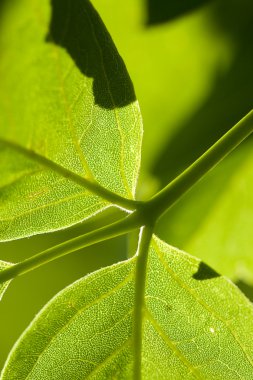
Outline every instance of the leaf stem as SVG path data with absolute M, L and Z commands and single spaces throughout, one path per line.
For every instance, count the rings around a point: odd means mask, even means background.
M 114 223 L 91 232 L 59 244 L 10 267 L 0 272 L 0 283 L 25 273 L 57 258 L 85 247 L 126 233 L 144 225 L 143 234 L 140 243 L 140 251 L 137 263 L 137 281 L 140 289 L 137 293 L 136 305 L 141 302 L 144 292 L 147 251 L 153 228 L 158 218 L 211 169 L 215 166 L 230 152 L 252 133 L 253 129 L 253 111 L 251 111 L 197 160 L 179 176 L 148 201 L 144 202 L 140 202 L 124 198 L 113 193 L 96 183 L 91 182 L 84 178 L 53 162 L 31 150 L 22 147 L 14 143 L 0 139 L 0 143 L 3 143 L 21 153 L 50 169 L 54 170 L 60 174 L 99 195 L 105 199 L 128 209 L 135 210 L 129 216 Z M 142 313 L 142 306 L 136 308 L 136 313 Z M 139 332 L 136 335 L 136 345 L 141 344 L 138 337 Z M 136 374 L 138 371 L 138 361 L 136 358 Z M 135 331 L 141 331 L 137 324 Z M 142 278 L 144 282 L 139 284 Z
M 69 253 L 79 250 L 87 246 L 121 235 L 141 226 L 142 221 L 138 213 L 132 213 L 132 214 L 109 225 L 77 237 L 64 242 L 39 253 L 23 261 L 5 269 L 0 272 L 0 283 L 1 283 L 26 273 L 34 269 Z
M 134 315 L 133 322 L 134 320 L 133 333 L 133 339 L 134 361 L 134 380 L 141 380 L 141 373 L 142 351 L 142 340 L 143 314 L 143 310 L 145 293 L 146 275 L 147 267 L 148 253 L 149 247 L 153 232 L 154 226 L 152 225 L 147 225 L 142 228 L 140 232 L 139 245 L 137 255 L 135 281 L 135 287 L 136 291 L 135 294 Z
M 133 200 L 125 198 L 107 189 L 102 186 L 97 182 L 93 180 L 89 180 L 71 171 L 47 158 L 39 154 L 33 150 L 24 147 L 14 142 L 0 138 L 0 143 L 1 143 L 18 152 L 30 159 L 38 163 L 47 168 L 52 170 L 67 179 L 70 180 L 83 187 L 95 194 L 100 196 L 106 200 L 123 208 L 127 210 L 135 210 L 137 206 L 140 202 Z
M 145 206 L 150 214 L 157 220 L 162 214 L 178 200 L 211 169 L 214 167 L 246 138 L 253 132 L 253 110 L 252 110 L 212 146 L 189 167 L 147 202 Z

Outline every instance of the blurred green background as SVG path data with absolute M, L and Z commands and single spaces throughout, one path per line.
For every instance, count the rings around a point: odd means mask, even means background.
M 138 190 L 138 198 L 148 198 L 184 169 L 251 109 L 253 104 L 253 0 L 193 0 L 189 1 L 143 0 L 129 0 L 125 2 L 114 0 L 93 0 L 130 72 L 140 104 L 144 121 L 144 134 L 142 166 Z M 163 216 L 157 227 L 156 233 L 170 244 L 201 258 L 218 272 L 231 278 L 252 300 L 253 296 L 253 160 L 252 139 L 248 139 Z M 123 259 L 135 249 L 136 238 L 134 234 L 96 245 L 58 260 L 13 281 L 0 304 L 0 366 L 2 366 L 10 349 L 18 337 L 43 305 L 58 291 L 75 280 L 90 272 Z M 95 218 L 66 231 L 0 244 L 0 259 L 8 261 L 17 262 L 59 242 L 119 218 L 121 211 L 108 210 Z M 9 0 L 0 0 L 0 21 L 6 4 Z

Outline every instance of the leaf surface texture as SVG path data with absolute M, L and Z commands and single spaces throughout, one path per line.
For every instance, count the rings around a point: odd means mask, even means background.
M 143 337 L 141 358 L 143 379 L 186 379 L 225 380 L 250 379 L 253 374 L 253 338 L 253 309 L 250 303 L 230 281 L 215 272 L 197 259 L 168 245 L 154 236 L 149 253 L 145 294 L 143 306 L 142 333 Z M 1 377 L 2 380 L 21 379 L 41 380 L 46 378 L 55 379 L 133 379 L 133 318 L 135 282 L 135 269 L 136 257 L 129 260 L 101 270 L 78 281 L 59 293 L 41 312 L 30 325 L 11 353 Z
M 139 170 L 142 133 L 142 123 L 138 104 L 135 97 L 133 86 L 123 62 L 98 14 L 88 0 L 67 0 L 37 1 L 23 0 L 8 3 L 0 27 L 1 36 L 0 41 L 1 54 L 0 71 L 1 82 L 0 99 L 0 168 L 1 172 L 0 187 L 0 240 L 8 240 L 59 229 L 72 225 L 108 207 L 111 203 L 94 194 L 67 178 L 49 165 L 51 161 L 68 170 L 123 197 L 133 199 Z M 47 166 L 42 164 L 7 145 L 6 140 L 16 144 L 47 159 Z

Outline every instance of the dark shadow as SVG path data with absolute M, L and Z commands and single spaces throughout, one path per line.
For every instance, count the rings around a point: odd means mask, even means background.
M 4 10 L 4 6 L 6 5 L 7 1 L 8 0 L 0 0 L 0 19 L 2 15 L 2 13 Z
M 200 262 L 197 272 L 192 276 L 195 280 L 208 280 L 213 278 L 220 277 L 220 274 L 219 274 L 214 270 L 206 264 L 204 262 Z
M 208 98 L 200 105 L 195 114 L 183 124 L 178 126 L 173 136 L 170 136 L 153 167 L 151 173 L 163 187 L 174 178 L 195 160 L 220 137 L 244 116 L 252 108 L 253 102 L 253 18 L 253 0 L 218 0 L 210 8 L 209 12 L 215 33 L 218 34 L 220 30 L 222 38 L 227 37 L 233 43 L 235 51 L 233 62 L 227 70 L 219 70 Z M 172 207 L 159 222 L 158 229 L 160 235 L 169 238 L 172 245 L 184 247 L 209 214 L 217 198 L 221 196 L 222 192 L 227 190 L 230 179 L 243 163 L 252 150 L 253 136 L 245 140 L 243 149 L 239 148 L 230 158 L 223 163 L 223 171 L 219 171 L 219 166 L 216 170 L 217 177 L 209 176 L 210 192 L 205 181 L 201 182 L 179 202 Z M 195 203 L 199 195 L 199 202 L 191 222 L 185 217 L 187 224 L 180 236 L 174 233 L 177 216 L 192 203 L 193 199 Z M 189 212 L 193 212 L 190 207 Z
M 168 141 L 154 165 L 152 169 L 152 174 L 159 178 L 161 185 L 164 185 L 176 176 L 189 165 L 248 112 L 252 109 L 253 101 L 253 48 L 253 2 L 248 0 L 236 1 L 220 0 L 213 9 L 212 17 L 217 26 L 217 29 L 232 39 L 236 49 L 236 54 L 229 71 L 223 72 L 217 72 L 216 79 L 208 99 L 204 102 L 193 116 L 183 125 L 179 126 L 174 135 Z
M 211 1 L 212 0 L 147 0 L 147 25 L 149 26 L 167 22 L 192 11 L 202 6 Z
M 47 41 L 58 45 L 65 49 L 72 58 L 76 65 L 83 74 L 94 79 L 93 84 L 93 91 L 95 99 L 95 103 L 101 107 L 111 109 L 118 107 L 122 107 L 132 102 L 136 99 L 132 82 L 127 72 L 125 65 L 104 25 L 99 16 L 88 0 L 51 0 L 52 13 L 49 33 L 46 39 Z
M 179 128 L 168 142 L 152 169 L 152 174 L 160 179 L 161 184 L 165 185 L 168 181 L 173 179 L 191 164 L 225 133 L 252 109 L 253 101 L 253 68 L 252 52 L 248 51 L 241 54 L 237 59 L 227 76 L 218 78 L 215 87 L 214 91 L 207 100 L 187 123 Z M 241 73 L 240 78 L 237 73 Z
M 7 1 L 8 0 L 0 0 L 0 11 L 1 9 Z
M 250 285 L 245 282 L 242 280 L 237 280 L 235 283 L 235 284 L 244 294 L 252 303 L 253 301 L 253 285 Z

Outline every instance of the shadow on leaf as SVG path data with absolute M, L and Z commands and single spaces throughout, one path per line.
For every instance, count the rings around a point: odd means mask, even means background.
M 220 277 L 220 274 L 218 273 L 206 264 L 204 262 L 200 262 L 197 272 L 192 276 L 195 280 L 207 280 L 212 279 L 218 277 Z
M 253 301 L 253 285 L 250 285 L 243 280 L 240 279 L 235 282 L 235 284 L 244 294 L 252 303 Z
M 88 0 L 51 0 L 52 13 L 49 33 L 46 40 L 64 48 L 72 58 L 76 65 L 83 74 L 94 79 L 93 86 L 93 91 L 96 104 L 103 108 L 110 109 L 118 107 L 122 107 L 132 102 L 136 99 L 132 82 L 127 72 L 125 65 L 104 25 L 99 16 Z

